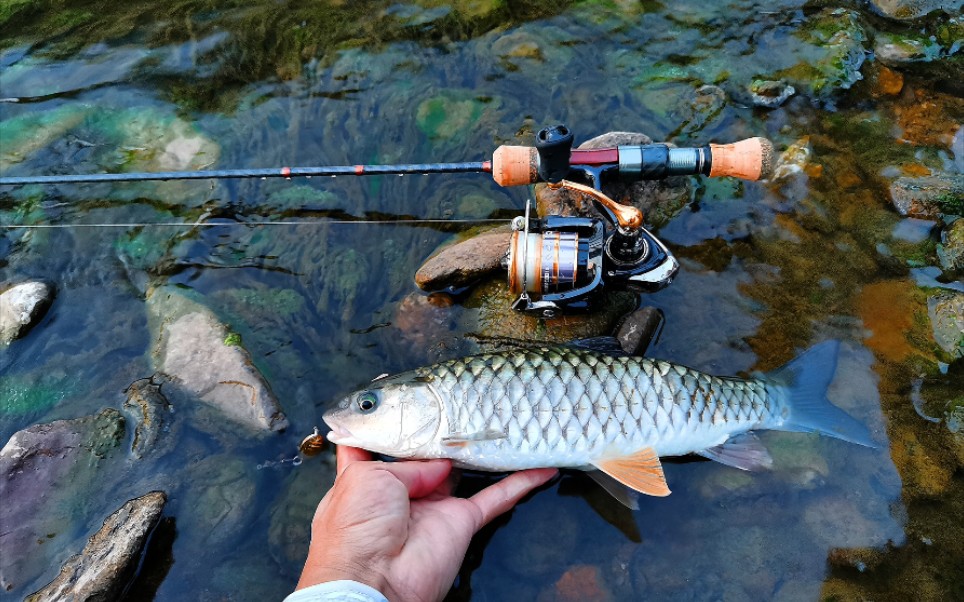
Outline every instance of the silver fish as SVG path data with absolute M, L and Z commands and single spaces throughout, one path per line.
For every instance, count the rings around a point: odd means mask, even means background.
M 563 467 L 585 470 L 624 504 L 635 508 L 635 497 L 625 489 L 661 497 L 670 494 L 659 458 L 694 453 L 743 470 L 769 468 L 773 460 L 752 430 L 771 430 L 817 432 L 865 446 L 874 446 L 864 426 L 824 398 L 835 369 L 838 343 L 831 341 L 819 345 L 785 366 L 757 380 L 712 376 L 677 364 L 645 358 L 615 356 L 578 348 L 547 348 L 486 354 L 446 361 L 393 376 L 376 378 L 369 386 L 346 397 L 324 415 L 333 443 L 353 446 L 400 458 L 449 458 L 459 467 L 490 471 L 508 471 L 539 467 Z

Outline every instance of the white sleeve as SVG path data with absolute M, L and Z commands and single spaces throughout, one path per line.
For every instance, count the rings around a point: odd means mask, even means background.
M 314 585 L 294 592 L 285 598 L 283 602 L 388 602 L 387 598 L 375 589 L 371 587 L 355 581 L 347 580 L 338 580 Z

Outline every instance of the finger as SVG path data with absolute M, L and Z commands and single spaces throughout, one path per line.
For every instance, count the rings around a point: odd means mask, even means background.
M 512 508 L 527 494 L 534 489 L 544 484 L 558 474 L 558 470 L 554 468 L 544 468 L 540 469 L 533 469 L 517 472 L 475 494 L 469 499 L 477 505 L 481 511 L 481 522 L 476 526 L 476 531 L 496 517 Z
M 417 499 L 428 495 L 436 490 L 446 479 L 451 471 L 451 463 L 446 460 L 431 460 L 427 461 L 410 461 L 379 464 L 379 469 L 388 471 L 404 484 L 409 493 L 410 499 Z
M 339 475 L 352 463 L 360 461 L 368 461 L 372 460 L 372 456 L 370 452 L 358 448 L 341 445 L 336 446 L 336 475 Z

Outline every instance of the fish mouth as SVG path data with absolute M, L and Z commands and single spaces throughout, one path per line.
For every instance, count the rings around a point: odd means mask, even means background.
M 335 444 L 342 444 L 352 439 L 352 435 L 350 431 L 343 426 L 338 424 L 329 417 L 324 417 L 323 419 L 332 430 L 328 433 L 328 440 Z

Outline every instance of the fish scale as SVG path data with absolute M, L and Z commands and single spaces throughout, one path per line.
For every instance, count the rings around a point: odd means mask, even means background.
M 698 433 L 714 445 L 724 441 L 731 430 L 745 431 L 766 424 L 772 417 L 769 404 L 752 402 L 767 395 L 764 383 L 714 377 L 663 361 L 608 356 L 576 349 L 543 349 L 505 354 L 488 354 L 444 362 L 419 370 L 450 408 L 448 430 L 454 436 L 497 430 L 505 436 L 482 445 L 493 458 L 481 465 L 471 457 L 480 454 L 479 445 L 450 450 L 440 449 L 438 455 L 473 463 L 478 468 L 505 469 L 500 450 L 509 448 L 511 456 L 525 455 L 532 466 L 541 466 L 562 456 L 588 463 L 594 453 L 629 453 L 641 447 L 642 440 L 662 454 L 677 451 L 673 440 L 683 433 Z

